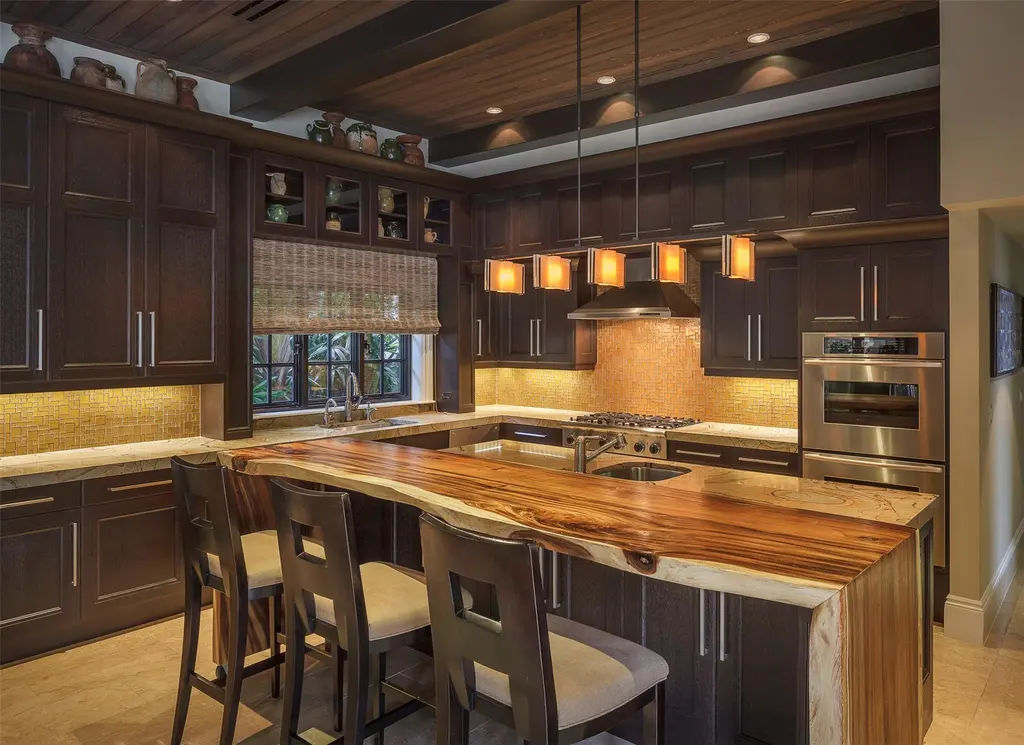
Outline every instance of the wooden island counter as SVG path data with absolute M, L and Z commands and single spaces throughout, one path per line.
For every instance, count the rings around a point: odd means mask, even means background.
M 275 476 L 312 481 L 419 508 L 458 526 L 498 536 L 527 538 L 559 554 L 699 591 L 730 595 L 781 604 L 801 611 L 806 683 L 797 687 L 806 702 L 806 721 L 797 725 L 795 739 L 815 745 L 920 745 L 930 713 L 922 692 L 924 571 L 930 557 L 922 554 L 918 531 L 905 525 L 750 502 L 688 488 L 617 480 L 459 454 L 339 438 L 222 452 L 223 465 L 250 476 Z M 692 636 L 694 629 L 679 627 L 679 636 Z M 700 639 L 700 657 L 705 657 L 705 639 Z M 723 629 L 720 656 L 726 659 Z

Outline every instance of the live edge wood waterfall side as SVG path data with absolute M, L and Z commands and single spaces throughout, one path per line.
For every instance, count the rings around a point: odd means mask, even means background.
M 921 668 L 920 557 L 915 531 L 902 526 L 767 506 L 693 492 L 666 491 L 649 484 L 625 482 L 380 443 L 331 439 L 225 452 L 220 460 L 233 470 L 253 476 L 276 476 L 317 482 L 415 506 L 459 526 L 499 536 L 525 537 L 556 551 L 671 582 L 811 608 L 809 689 L 811 745 L 920 745 L 922 737 L 919 685 Z

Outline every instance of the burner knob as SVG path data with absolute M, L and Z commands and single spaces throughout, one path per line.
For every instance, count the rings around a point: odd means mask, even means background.
M 576 439 L 576 437 L 572 435 L 568 435 L 565 437 L 565 441 L 566 445 L 573 445 Z
M 649 450 L 652 455 L 657 455 L 661 450 L 661 446 L 657 443 L 651 443 Z
M 645 448 L 645 444 L 642 442 L 636 442 L 633 447 L 634 451 L 638 453 L 642 453 Z

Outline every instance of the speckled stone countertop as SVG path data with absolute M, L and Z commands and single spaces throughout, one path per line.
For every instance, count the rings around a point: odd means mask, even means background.
M 225 441 L 202 437 L 192 437 L 23 455 L 0 457 L 0 489 L 35 486 L 167 468 L 171 457 L 178 455 L 196 462 L 214 461 L 217 453 L 226 450 L 336 437 L 350 437 L 366 440 L 376 440 L 477 425 L 501 423 L 544 426 L 557 426 L 573 417 L 588 412 L 532 407 L 492 405 L 478 407 L 475 412 L 464 414 L 425 412 L 397 415 L 393 418 L 413 423 L 367 431 L 356 431 L 339 426 L 327 429 L 316 424 L 301 426 L 258 426 L 251 438 Z M 796 452 L 796 430 L 708 423 L 667 432 L 668 438 L 685 440 L 692 436 L 702 442 L 779 451 Z
M 662 461 L 666 465 L 688 467 L 692 472 L 654 483 L 659 488 L 731 498 L 751 502 L 917 527 L 925 523 L 930 515 L 930 509 L 937 503 L 933 496 L 917 493 L 722 468 Z M 504 440 L 450 448 L 445 452 L 558 470 L 573 471 L 573 450 L 566 448 Z M 652 462 L 652 460 L 612 452 L 598 457 L 588 465 L 588 472 L 623 462 Z

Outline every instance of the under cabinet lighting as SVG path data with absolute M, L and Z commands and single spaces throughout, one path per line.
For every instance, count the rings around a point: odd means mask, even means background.
M 722 237 L 722 273 L 724 277 L 749 281 L 755 281 L 755 245 L 748 236 L 728 235 Z
M 651 251 L 652 263 L 652 279 L 656 281 L 686 284 L 686 250 L 678 244 L 662 243 L 652 243 Z
M 525 291 L 525 265 L 505 260 L 485 260 L 484 273 L 485 291 L 523 295 Z
M 538 289 L 570 291 L 572 286 L 571 265 L 570 260 L 561 256 L 537 254 L 533 256 L 533 279 L 534 287 Z
M 611 249 L 590 248 L 587 255 L 588 263 L 588 282 L 597 285 L 622 288 L 625 284 L 624 270 L 625 266 L 625 255 Z

